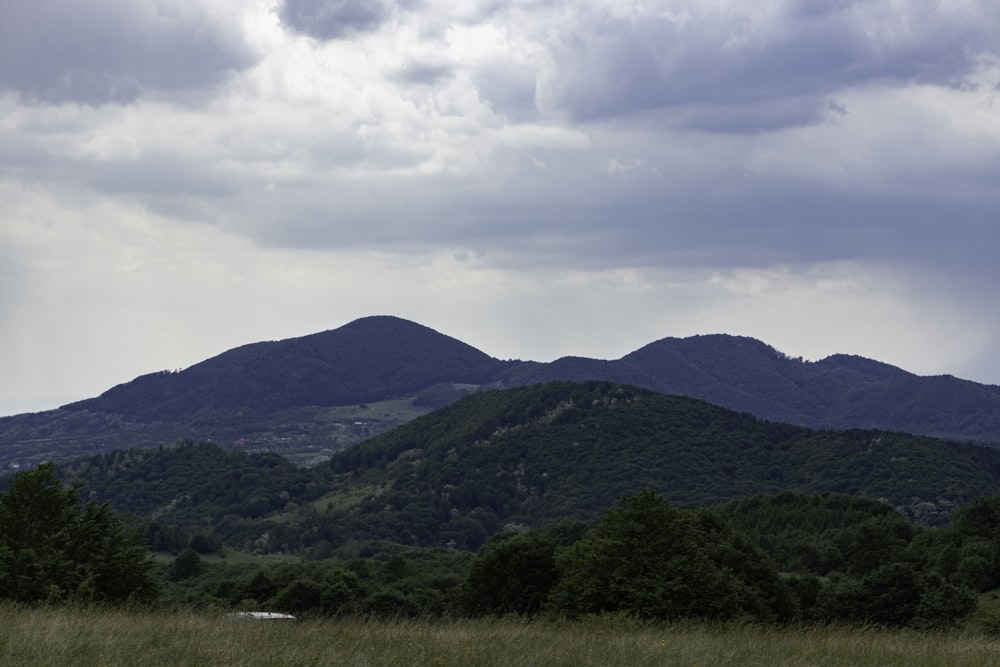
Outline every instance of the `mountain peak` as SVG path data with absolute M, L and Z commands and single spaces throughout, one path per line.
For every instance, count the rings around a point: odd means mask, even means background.
M 841 354 L 833 354 L 815 363 L 819 368 L 830 367 L 837 367 L 875 379 L 885 379 L 917 376 L 895 366 L 857 355 Z
M 374 316 L 357 319 L 339 328 L 295 338 L 245 345 L 222 353 L 179 372 L 149 374 L 112 389 L 98 397 L 64 407 L 123 415 L 144 420 L 180 419 L 206 409 L 260 415 L 296 406 L 334 406 L 383 400 L 411 394 L 438 382 L 488 383 L 503 363 L 460 341 L 413 322 L 392 316 Z

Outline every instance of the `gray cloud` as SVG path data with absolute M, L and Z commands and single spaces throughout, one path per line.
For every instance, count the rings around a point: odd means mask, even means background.
M 706 126 L 716 131 L 747 131 L 752 124 L 766 129 L 821 121 L 829 105 L 829 97 L 844 87 L 885 80 L 958 86 L 985 54 L 1000 54 L 1000 7 L 978 2 L 976 12 L 949 11 L 946 5 L 919 7 L 901 17 L 880 1 L 830 3 L 790 2 L 782 13 L 741 16 L 695 9 L 671 15 L 611 18 L 594 11 L 585 11 L 550 44 L 554 65 L 544 73 L 543 85 L 549 107 L 577 120 L 593 120 L 652 110 L 715 107 Z M 741 119 L 738 106 L 750 105 L 751 119 Z M 683 126 L 699 126 L 698 121 L 682 113 Z M 789 114 L 789 98 L 798 109 Z
M 179 8 L 142 0 L 123 3 L 112 0 L 93 0 L 83 3 L 73 0 L 37 0 L 30 2 L 5 2 L 0 9 L 0 87 L 21 92 L 27 99 L 42 102 L 76 102 L 95 105 L 113 102 L 131 102 L 148 90 L 177 91 L 214 86 L 230 73 L 249 67 L 257 58 L 238 32 L 191 5 Z
M 154 195 L 168 197 L 204 197 L 213 198 L 236 195 L 238 184 L 235 179 L 216 166 L 178 157 L 174 155 L 151 153 L 134 162 L 117 161 L 106 164 L 78 164 L 76 168 L 84 168 L 94 189 L 112 195 Z
M 661 3 L 675 14 L 649 14 L 648 3 L 606 5 L 620 14 L 604 15 L 590 3 L 478 3 L 453 18 L 442 2 L 413 10 L 403 4 L 289 0 L 280 7 L 284 27 L 253 3 L 228 29 L 205 9 L 164 16 L 151 1 L 113 7 L 110 0 L 81 5 L 47 0 L 29 6 L 2 5 L 0 83 L 22 94 L 0 95 L 0 176 L 62 196 L 82 193 L 161 221 L 202 221 L 214 232 L 252 239 L 261 248 L 387 252 L 403 259 L 440 250 L 470 258 L 467 265 L 514 271 L 797 266 L 851 260 L 969 273 L 986 283 L 996 277 L 995 258 L 1000 249 L 996 112 L 985 90 L 977 91 L 968 74 L 997 50 L 998 11 L 985 3 L 964 3 L 964 13 L 917 0 L 767 3 Z M 152 101 L 124 109 L 47 108 L 44 102 L 129 100 L 150 91 L 209 86 L 253 60 L 247 39 L 268 50 L 261 63 L 218 97 L 181 108 Z M 981 86 L 996 86 L 997 71 L 985 73 Z
M 455 69 L 452 65 L 422 63 L 406 63 L 397 70 L 394 79 L 402 84 L 433 86 L 441 83 L 454 73 Z
M 389 8 L 384 0 L 284 0 L 280 14 L 283 23 L 298 32 L 315 38 L 324 40 L 344 38 L 356 33 L 375 30 L 390 14 Z
M 995 223 L 998 198 L 961 198 L 930 188 L 901 197 L 892 192 L 855 192 L 849 196 L 821 184 L 742 174 L 738 187 L 714 172 L 702 180 L 674 183 L 654 177 L 648 167 L 615 174 L 571 166 L 574 157 L 546 154 L 547 171 L 525 165 L 521 172 L 482 174 L 475 178 L 441 175 L 418 178 L 399 176 L 340 182 L 286 192 L 263 192 L 245 199 L 230 225 L 267 246 L 293 248 L 380 249 L 405 253 L 410 249 L 463 248 L 479 254 L 479 264 L 509 269 L 614 269 L 626 267 L 770 267 L 850 260 L 959 271 L 982 278 L 996 275 L 995 258 L 1000 249 L 1000 230 Z
M 476 68 L 473 73 L 473 81 L 479 93 L 490 105 L 494 110 L 516 121 L 524 121 L 537 117 L 536 92 L 537 70 L 528 64 L 489 63 Z
M 454 321 L 471 321 L 469 307 L 497 318 L 499 331 L 531 302 L 540 321 L 565 308 L 566 340 L 577 340 L 593 321 L 641 322 L 657 310 L 668 315 L 642 337 L 668 336 L 670 321 L 734 332 L 753 318 L 787 335 L 868 338 L 868 322 L 879 321 L 887 350 L 932 318 L 940 330 L 930 351 L 959 331 L 975 332 L 991 350 L 997 328 L 988 287 L 998 282 L 1000 153 L 996 62 L 999 8 L 973 0 L 957 5 L 910 0 L 756 3 L 683 1 L 647 2 L 471 2 L 457 9 L 444 3 L 354 2 L 207 0 L 167 17 L 149 0 L 113 7 L 110 0 L 74 4 L 45 0 L 0 10 L 0 194 L 0 308 L 19 328 L 19 349 L 37 349 L 35 329 L 61 332 L 68 303 L 78 322 L 111 322 L 93 341 L 113 340 L 139 305 L 179 327 L 192 320 L 176 308 L 225 313 L 204 329 L 231 326 L 236 343 L 262 337 L 243 328 L 246 318 L 289 323 L 307 313 L 286 336 L 324 327 L 315 304 L 340 323 L 348 298 L 359 316 L 373 307 L 422 320 L 421 309 L 455 309 Z M 19 297 L 18 276 L 52 300 L 46 316 L 37 316 L 39 299 Z M 128 101 L 135 105 L 100 107 L 52 103 Z M 234 12 L 224 20 L 212 8 L 229 2 Z M 233 71 L 230 86 L 211 88 Z M 100 287 L 81 289 L 95 273 Z M 840 305 L 827 317 L 825 298 Z M 552 354 L 570 352 L 554 339 Z

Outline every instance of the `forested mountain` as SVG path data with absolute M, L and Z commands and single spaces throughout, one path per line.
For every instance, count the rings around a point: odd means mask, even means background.
M 333 456 L 329 462 L 309 469 L 296 468 L 276 455 L 227 452 L 216 446 L 191 444 L 102 455 L 61 466 L 66 479 L 82 482 L 95 499 L 160 522 L 214 530 L 228 543 L 243 549 L 349 555 L 363 544 L 383 540 L 412 546 L 446 546 L 474 550 L 496 531 L 521 529 L 561 520 L 590 520 L 625 496 L 648 488 L 678 506 L 707 506 L 761 493 L 836 493 L 863 496 L 895 508 L 918 523 L 942 525 L 958 505 L 1000 492 L 1000 450 L 890 432 L 867 430 L 821 431 L 765 421 L 690 398 L 662 395 L 638 387 L 601 382 L 556 383 L 478 393 Z
M 429 386 L 442 382 L 484 384 L 497 380 L 505 364 L 461 342 L 414 323 L 395 318 L 371 317 L 357 320 L 339 329 L 283 341 L 259 343 L 238 347 L 179 372 L 154 373 L 115 387 L 98 397 L 67 405 L 64 409 L 119 414 L 141 421 L 185 419 L 200 413 L 220 412 L 253 417 L 292 407 L 350 405 L 413 395 Z
M 0 469 L 109 450 L 171 443 L 182 439 L 209 440 L 243 449 L 277 451 L 299 465 L 321 462 L 334 452 L 381 433 L 475 391 L 553 381 L 603 380 L 645 387 L 659 393 L 690 396 L 762 418 L 818 428 L 866 428 L 902 431 L 962 441 L 1000 444 L 1000 387 L 961 380 L 950 376 L 921 377 L 892 366 L 859 357 L 838 354 L 814 363 L 788 357 L 760 341 L 726 334 L 660 339 L 614 361 L 567 357 L 548 363 L 497 359 L 466 344 L 418 324 L 391 316 L 363 318 L 337 329 L 283 341 L 256 343 L 236 348 L 181 371 L 153 373 L 115 387 L 101 395 L 51 411 L 0 418 Z
M 949 376 L 920 377 L 893 366 L 856 356 L 837 354 L 812 363 L 788 357 L 752 338 L 717 335 L 657 341 L 625 356 L 621 362 L 642 370 L 657 380 L 643 385 L 660 392 L 689 395 L 768 419 L 825 428 L 870 427 L 960 439 L 1000 441 L 1000 387 L 974 383 Z
M 893 432 L 868 430 L 821 431 L 765 421 L 690 398 L 662 395 L 637 387 L 601 382 L 555 383 L 477 394 L 336 455 L 327 466 L 336 473 L 379 479 L 388 472 L 393 481 L 377 499 L 377 508 L 411 508 L 427 503 L 445 512 L 458 507 L 491 509 L 501 522 L 587 518 L 622 496 L 647 487 L 675 504 L 707 505 L 762 492 L 795 491 L 809 493 L 836 492 L 882 499 L 915 519 L 932 522 L 961 502 L 1000 491 L 1000 451 Z

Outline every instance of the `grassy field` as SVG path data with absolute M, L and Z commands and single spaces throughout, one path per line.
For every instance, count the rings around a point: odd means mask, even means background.
M 221 613 L 90 610 L 59 608 L 26 609 L 3 604 L 0 608 L 0 664 L 21 666 L 156 665 L 188 666 L 225 665 L 287 667 L 321 665 L 404 667 L 453 665 L 467 667 L 579 666 L 630 667 L 669 665 L 851 666 L 872 665 L 975 667 L 1000 663 L 1000 641 L 967 634 L 930 634 L 825 628 L 767 629 L 750 626 L 718 627 L 699 625 L 656 628 L 618 620 L 596 620 L 577 623 L 522 623 L 515 620 L 386 623 L 357 620 L 317 620 L 234 623 L 226 620 Z

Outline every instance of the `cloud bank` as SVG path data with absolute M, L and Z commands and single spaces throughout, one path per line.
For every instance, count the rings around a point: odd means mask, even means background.
M 308 333 L 378 312 L 410 317 L 504 357 L 616 356 L 661 336 L 723 331 L 755 335 L 793 355 L 866 354 L 921 372 L 945 372 L 1000 383 L 1000 362 L 992 348 L 1000 322 L 990 305 L 1000 241 L 1000 7 L 986 0 L 943 4 L 920 0 L 713 2 L 468 2 L 335 0 L 203 0 L 186 4 L 41 1 L 0 5 L 0 301 L 5 373 L 0 402 L 38 405 L 50 397 L 82 398 L 140 373 L 190 363 L 246 341 Z

